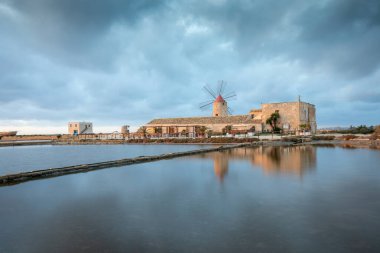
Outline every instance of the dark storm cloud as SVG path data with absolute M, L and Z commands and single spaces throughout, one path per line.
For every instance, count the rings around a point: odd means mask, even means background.
M 375 0 L 364 1 L 346 0 L 339 0 L 337 1 L 329 1 L 325 4 L 311 6 L 299 15 L 297 24 L 302 28 L 300 36 L 300 42 L 307 44 L 306 47 L 314 52 L 309 60 L 318 62 L 323 61 L 335 70 L 347 74 L 345 75 L 360 77 L 371 73 L 378 68 L 380 61 L 380 44 L 376 42 L 380 41 L 380 2 Z
M 205 82 L 213 84 L 223 78 L 238 95 L 238 99 L 230 104 L 236 113 L 245 113 L 262 102 L 293 101 L 300 94 L 304 100 L 317 105 L 319 124 L 324 125 L 378 123 L 379 119 L 362 116 L 371 108 L 372 113 L 379 114 L 379 105 L 380 20 L 380 2 L 372 0 L 364 1 L 347 0 L 301 1 L 248 0 L 226 1 L 220 0 L 198 1 L 64 1 L 42 0 L 31 1 L 13 0 L 0 1 L 0 87 L 0 112 L 3 120 L 47 120 L 65 122 L 69 120 L 79 119 L 118 125 L 122 123 L 137 125 L 145 122 L 154 117 L 160 117 L 200 115 L 197 105 L 208 98 L 200 91 Z M 338 120 L 335 114 L 346 115 Z
M 113 48 L 102 47 L 107 32 L 111 25 L 117 22 L 124 23 L 128 25 L 132 25 L 144 15 L 148 15 L 153 10 L 158 11 L 165 2 L 148 0 L 136 1 L 121 1 L 117 0 L 107 1 L 78 1 L 72 0 L 64 1 L 44 0 L 30 1 L 20 0 L 18 1 L 11 1 L 7 3 L 23 16 L 25 21 L 23 29 L 23 34 L 18 34 L 18 36 L 23 36 L 29 44 L 25 46 L 31 47 L 60 61 L 64 61 L 65 64 L 89 67 L 95 67 L 98 65 L 103 68 L 107 67 L 106 65 L 112 63 L 112 58 L 116 57 Z M 99 64 L 104 61 L 105 64 Z
M 217 28 L 223 36 L 234 41 L 238 51 L 250 61 L 254 57 L 269 58 L 282 56 L 291 61 L 300 60 L 308 64 L 316 66 L 326 65 L 324 70 L 331 68 L 334 73 L 352 76 L 360 76 L 368 74 L 376 70 L 380 61 L 380 43 L 376 43 L 380 40 L 380 2 L 375 0 L 364 1 L 348 0 L 339 0 L 335 1 L 230 1 L 220 5 L 213 5 L 206 2 L 202 5 L 193 8 L 194 14 Z

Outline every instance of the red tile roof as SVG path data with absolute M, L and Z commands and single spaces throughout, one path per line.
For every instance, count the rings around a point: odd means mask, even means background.
M 219 95 L 215 100 L 214 102 L 225 102 L 225 101 L 221 95 Z

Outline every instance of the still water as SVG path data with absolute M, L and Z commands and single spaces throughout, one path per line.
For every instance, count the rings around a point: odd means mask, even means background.
M 12 186 L 0 187 L 0 252 L 380 252 L 380 152 L 375 150 L 319 147 L 262 147 L 256 148 L 245 148 L 143 164 L 121 167 L 34 181 Z
M 135 157 L 143 155 L 156 155 L 164 153 L 178 152 L 211 147 L 207 145 L 159 145 L 159 147 L 156 145 L 37 145 L 35 146 L 0 147 L 0 176 L 20 172 L 59 167 L 89 163 L 93 163 Z

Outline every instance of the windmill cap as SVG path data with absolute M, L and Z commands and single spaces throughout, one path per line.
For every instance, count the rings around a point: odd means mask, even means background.
M 215 100 L 214 102 L 225 102 L 225 101 L 221 95 L 219 95 Z

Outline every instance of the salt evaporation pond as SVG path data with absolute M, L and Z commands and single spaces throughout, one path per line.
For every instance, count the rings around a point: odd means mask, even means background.
M 142 164 L 120 167 L 33 181 L 11 186 L 0 187 L 0 252 L 302 252 L 380 252 L 380 152 L 375 150 L 319 147 L 261 147 L 257 148 L 244 148 Z M 158 153 L 163 153 L 160 146 L 151 146 Z
M 27 146 L 5 147 L 0 147 L 0 176 L 13 173 L 30 171 L 35 170 L 66 166 L 100 162 L 127 158 L 131 158 L 144 155 L 156 155 L 165 153 L 185 151 L 211 147 L 208 145 L 160 145 L 136 145 L 129 144 L 127 145 L 43 145 Z

